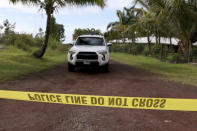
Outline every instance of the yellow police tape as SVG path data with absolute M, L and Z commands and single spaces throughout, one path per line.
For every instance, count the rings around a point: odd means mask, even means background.
M 0 90 L 0 98 L 5 99 L 21 100 L 26 101 L 40 102 L 51 103 L 67 104 L 76 105 L 93 106 L 108 107 L 123 108 L 144 109 L 165 110 L 189 111 L 197 111 L 197 99 L 184 99 L 164 98 L 154 98 L 134 97 L 127 97 L 109 96 L 105 96 L 85 95 L 79 95 L 67 94 L 47 93 L 30 92 L 12 91 Z

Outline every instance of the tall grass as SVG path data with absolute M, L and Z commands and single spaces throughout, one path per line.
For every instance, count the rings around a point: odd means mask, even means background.
M 35 72 L 38 72 L 45 69 L 48 69 L 54 66 L 65 62 L 66 60 L 66 53 L 61 51 L 57 50 L 48 49 L 45 56 L 41 59 L 34 58 L 32 55 L 32 52 L 38 48 L 34 47 L 30 47 L 31 51 L 28 52 L 18 48 L 15 46 L 10 46 L 6 49 L 0 52 L 0 82 L 10 80 L 18 77 L 21 76 Z
M 117 61 L 130 65 L 137 67 L 159 74 L 163 76 L 162 78 L 164 78 L 167 80 L 172 80 L 180 82 L 184 84 L 189 84 L 197 86 L 197 67 L 196 65 L 184 64 L 177 64 L 161 62 L 162 61 L 153 58 L 139 55 L 140 56 L 135 56 L 123 53 L 111 53 L 111 58 L 116 61 Z

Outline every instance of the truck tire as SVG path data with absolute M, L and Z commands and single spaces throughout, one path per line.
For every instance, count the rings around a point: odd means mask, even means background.
M 75 70 L 75 66 L 69 63 L 68 64 L 68 71 L 70 72 L 74 72 Z
M 109 70 L 109 64 L 108 63 L 102 67 L 103 72 L 108 72 Z

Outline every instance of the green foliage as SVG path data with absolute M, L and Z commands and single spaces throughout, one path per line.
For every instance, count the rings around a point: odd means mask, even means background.
M 95 35 L 102 35 L 101 31 L 98 29 L 95 30 L 94 28 L 93 31 L 91 31 L 93 30 L 88 28 L 86 29 L 82 29 L 78 28 L 80 29 L 75 29 L 73 36 L 73 39 L 76 40 L 78 36 L 83 35 L 90 35 L 91 33 L 92 32 L 94 32 Z
M 50 29 L 51 25 L 52 17 L 54 13 L 54 11 L 58 11 L 58 9 L 59 9 L 66 6 L 70 5 L 71 6 L 98 6 L 102 8 L 104 8 L 105 4 L 105 0 L 43 0 L 45 1 L 41 0 L 9 0 L 13 3 L 22 2 L 23 4 L 30 5 L 35 5 L 39 7 L 45 11 L 47 16 L 46 32 L 45 37 L 44 43 L 42 47 L 38 50 L 33 53 L 33 55 L 37 58 L 42 58 L 45 53 L 48 43 L 48 42 L 50 35 L 51 31 Z M 62 30 L 61 31 L 62 33 Z
M 11 33 L 13 34 L 5 35 L 5 33 L 1 39 L 0 38 L 0 43 L 1 43 L 8 46 L 10 45 L 14 45 L 18 47 L 19 48 L 26 50 L 28 50 L 28 49 L 31 45 L 32 47 L 41 46 L 42 44 L 43 38 L 33 37 L 32 35 L 28 34 L 21 34 Z
M 197 46 L 194 46 L 192 49 L 192 61 L 197 63 Z
M 63 52 L 68 52 L 68 50 L 73 46 L 71 45 L 64 44 L 60 44 L 57 46 L 57 50 Z
M 138 55 L 137 48 L 137 46 L 136 45 L 132 45 L 130 48 L 130 52 L 128 53 L 131 53 L 133 55 Z
M 127 53 L 135 55 L 142 54 L 144 50 L 145 46 L 145 44 L 141 43 L 137 44 L 113 44 L 111 48 L 110 46 L 110 51 L 115 52 L 120 52 Z
M 65 32 L 64 26 L 65 25 L 56 23 L 56 19 L 53 17 L 52 16 L 51 23 L 50 32 L 50 36 L 57 40 L 57 41 L 62 42 L 66 39 L 65 38 L 64 32 Z
M 150 55 L 149 54 L 149 47 L 147 46 L 145 46 L 143 51 L 142 54 L 146 56 Z
M 133 44 L 136 36 L 141 37 L 147 37 L 154 36 L 158 38 L 164 37 L 166 38 L 170 38 L 174 37 L 179 39 L 179 46 L 182 50 L 185 58 L 188 62 L 190 61 L 191 51 L 187 51 L 190 49 L 190 45 L 196 41 L 197 41 L 197 30 L 196 32 L 197 26 L 197 4 L 196 0 L 135 0 L 134 5 L 130 8 L 125 8 L 122 10 L 117 10 L 117 16 L 119 20 L 108 24 L 107 29 L 112 29 L 104 34 L 108 41 L 112 40 L 123 39 L 128 38 L 133 40 Z M 159 47 L 160 43 L 156 42 L 159 46 L 154 47 L 153 54 L 154 56 L 162 59 L 167 56 L 167 47 Z M 114 37 L 115 35 L 111 32 L 115 32 L 114 31 L 119 32 L 119 37 Z M 140 4 L 142 8 L 137 8 L 136 4 Z M 148 41 L 148 42 L 150 46 L 150 41 Z
M 26 46 L 27 46 L 23 40 L 21 39 L 16 39 L 14 45 L 16 45 L 18 48 L 26 50 Z
M 174 63 L 184 63 L 184 56 L 183 55 L 178 53 L 174 53 L 174 54 L 169 55 L 167 59 L 171 62 Z
M 159 44 L 154 44 L 151 48 L 151 56 L 155 58 L 160 59 L 160 60 L 175 63 L 184 63 L 184 58 L 183 54 L 182 54 L 175 52 L 175 46 L 171 45 L 171 46 Z M 110 51 L 113 52 L 118 52 L 130 54 L 135 55 L 142 55 L 149 56 L 149 49 L 148 45 L 144 43 L 132 44 L 125 44 L 115 43 L 110 47 Z M 197 47 L 195 46 L 193 46 L 192 55 L 191 59 L 192 58 L 194 62 L 197 61 Z
M 49 40 L 49 44 L 48 42 L 49 47 L 53 48 L 51 49 L 56 49 L 57 48 L 59 44 L 62 44 L 55 39 L 56 38 L 50 37 Z
M 152 55 L 159 58 L 161 47 L 162 46 L 158 44 L 154 44 L 152 48 Z
M 117 30 L 112 30 L 108 31 L 104 33 L 104 38 L 105 36 L 106 41 L 117 40 L 122 39 L 121 32 Z
M 137 54 L 142 54 L 144 50 L 145 46 L 145 44 L 143 43 L 138 43 L 137 45 L 136 43 L 136 48 Z

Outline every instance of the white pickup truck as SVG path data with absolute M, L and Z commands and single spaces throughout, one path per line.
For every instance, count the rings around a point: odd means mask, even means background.
M 113 45 L 110 43 L 106 44 L 104 37 L 100 35 L 82 35 L 80 36 L 79 36 L 73 46 L 68 52 L 68 71 L 72 72 L 73 71 L 74 71 L 76 66 L 98 66 L 102 68 L 103 68 L 104 71 L 108 71 L 109 55 L 109 46 Z

